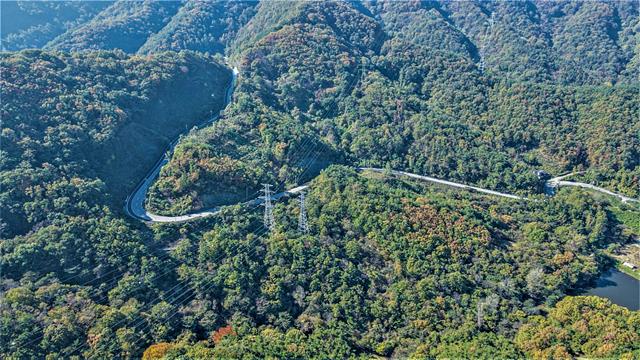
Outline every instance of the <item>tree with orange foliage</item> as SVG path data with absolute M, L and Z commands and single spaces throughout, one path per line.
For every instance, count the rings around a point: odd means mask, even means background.
M 236 334 L 231 325 L 227 325 L 227 326 L 222 327 L 217 330 L 212 334 L 211 339 L 214 343 L 214 344 L 218 344 L 225 336 L 230 335 L 235 336 Z

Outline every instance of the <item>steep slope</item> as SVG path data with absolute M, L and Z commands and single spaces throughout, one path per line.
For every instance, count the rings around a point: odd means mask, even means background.
M 150 36 L 138 51 L 140 53 L 149 53 L 170 50 L 189 50 L 214 53 L 223 53 L 236 34 L 249 20 L 253 16 L 257 2 L 253 1 L 188 1 L 180 9 L 167 25 L 157 33 Z
M 41 48 L 48 42 L 77 25 L 88 21 L 100 11 L 112 3 L 111 1 L 3 1 L 0 4 L 0 19 L 1 49 L 7 51 L 18 50 L 28 48 Z
M 145 302 L 159 296 L 174 277 L 166 272 L 172 264 L 159 251 L 152 230 L 127 220 L 122 212 L 123 200 L 172 139 L 194 123 L 207 119 L 220 108 L 231 76 L 230 70 L 209 57 L 187 53 L 160 53 L 149 57 L 129 56 L 120 51 L 87 52 L 71 54 L 34 50 L 0 54 L 2 117 L 0 164 L 0 252 L 2 267 L 1 289 L 4 304 L 0 310 L 0 358 L 69 358 L 87 342 L 89 330 L 111 317 L 106 312 L 118 311 L 124 302 L 135 301 L 127 289 L 131 283 L 144 284 Z M 99 343 L 108 349 L 118 342 L 103 330 Z M 105 350 L 97 357 L 104 358 L 122 357 Z
M 553 1 L 488 2 L 478 1 L 452 1 L 426 2 L 403 3 L 381 2 L 370 8 L 384 20 L 385 28 L 391 34 L 400 31 L 405 36 L 416 33 L 411 39 L 432 47 L 450 50 L 478 61 L 483 58 L 486 69 L 494 75 L 516 81 L 528 81 L 570 84 L 591 85 L 630 81 L 630 72 L 635 71 L 635 76 L 640 75 L 631 63 L 638 51 L 635 47 L 639 13 L 639 3 L 628 1 L 606 2 Z M 460 34 L 464 34 L 464 42 L 460 38 Z
M 120 0 L 99 13 L 94 18 L 62 35 L 47 44 L 46 48 L 68 51 L 73 51 L 97 49 L 120 49 L 128 53 L 135 53 L 146 41 L 148 37 L 162 29 L 171 19 L 182 5 L 182 1 L 128 1 Z
M 490 75 L 508 80 L 580 85 L 603 85 L 621 82 L 634 84 L 640 75 L 638 56 L 637 37 L 640 15 L 640 5 L 634 1 L 599 2 L 530 0 L 513 2 L 441 1 L 385 2 L 344 2 L 343 5 L 379 22 L 389 36 L 418 42 L 420 46 L 452 52 L 483 66 Z M 34 26 L 18 33 L 4 32 L 8 47 L 42 46 L 65 27 L 70 29 L 47 46 L 67 50 L 119 48 L 127 52 L 147 53 L 166 50 L 192 50 L 215 53 L 225 52 L 237 58 L 259 40 L 288 24 L 304 21 L 312 23 L 319 19 L 303 19 L 310 3 L 290 1 L 193 1 L 171 1 L 117 2 L 95 16 L 95 11 L 105 4 L 64 4 L 49 2 L 21 6 L 36 15 L 3 17 L 3 29 L 20 28 L 35 20 Z M 47 6 L 53 10 L 55 17 L 41 15 Z M 13 14 L 14 2 L 4 6 Z M 341 11 L 348 15 L 348 10 L 329 10 L 339 16 Z M 41 23 L 42 16 L 48 19 Z
M 335 154 L 320 142 L 318 135 L 308 124 L 312 118 L 323 118 L 335 110 L 335 99 L 352 89 L 359 75 L 358 59 L 368 48 L 380 43 L 381 32 L 376 22 L 343 3 L 328 3 L 311 2 L 300 5 L 301 16 L 293 16 L 276 31 L 265 36 L 249 47 L 241 59 L 242 67 L 241 80 L 235 94 L 236 102 L 229 107 L 223 120 L 186 138 L 177 148 L 171 162 L 166 166 L 151 193 L 150 206 L 159 213 L 184 212 L 214 204 L 236 202 L 253 193 L 262 181 L 292 182 L 304 172 L 303 163 L 310 161 L 314 154 L 305 154 L 311 144 L 326 149 L 323 158 L 313 161 L 311 173 L 317 173 L 320 164 L 326 164 Z M 260 18 L 260 8 L 254 20 Z
M 240 54 L 248 47 L 257 42 L 268 34 L 279 29 L 285 24 L 290 22 L 292 18 L 300 14 L 301 9 L 304 7 L 304 3 L 295 1 L 280 2 L 276 1 L 261 1 L 256 7 L 256 12 L 249 22 L 239 30 L 232 47 L 233 54 Z
M 2 210 L 5 235 L 10 236 L 25 232 L 35 225 L 43 226 L 68 210 L 67 206 L 84 206 L 97 202 L 117 205 L 139 180 L 171 138 L 222 107 L 225 89 L 231 77 L 229 69 L 207 58 L 187 53 L 163 53 L 149 58 L 129 57 L 121 52 L 100 52 L 83 55 L 66 55 L 54 52 L 26 51 L 2 55 L 2 154 Z M 85 194 L 98 195 L 81 191 L 64 201 L 54 202 L 68 190 L 57 190 L 62 181 L 69 189 L 87 182 L 101 189 L 100 196 L 85 200 L 85 204 L 69 201 Z M 87 210 L 78 209 L 69 211 L 78 215 Z
M 437 3 L 405 2 L 380 2 L 374 11 L 379 14 L 387 33 L 390 37 L 417 43 L 422 47 L 435 48 L 454 53 L 467 58 L 478 59 L 478 49 L 457 26 L 453 24 Z
M 346 3 L 302 3 L 290 11 L 291 4 L 269 3 L 269 7 L 261 7 L 246 29 L 253 28 L 253 35 L 238 36 L 243 39 L 242 76 L 234 104 L 221 124 L 186 138 L 152 190 L 150 206 L 166 214 L 183 213 L 208 206 L 241 200 L 257 190 L 257 184 L 267 182 L 290 186 L 305 180 L 332 161 L 361 166 L 389 167 L 469 183 L 496 190 L 530 195 L 542 192 L 542 183 L 533 173 L 540 168 L 552 174 L 586 169 L 588 179 L 629 196 L 638 196 L 640 180 L 640 146 L 636 135 L 640 128 L 640 109 L 633 99 L 639 90 L 637 84 L 609 86 L 565 86 L 554 82 L 559 73 L 554 70 L 551 43 L 532 4 L 497 4 L 489 10 L 482 4 L 463 2 L 441 6 L 436 3 L 382 3 L 370 10 L 379 20 L 365 14 L 369 12 Z M 506 58 L 493 70 L 492 58 L 485 58 L 488 71 L 481 72 L 477 63 L 482 52 L 467 41 L 461 28 L 474 29 L 473 18 L 481 23 L 486 11 L 494 13 L 495 27 L 506 38 L 539 37 L 542 52 L 538 58 L 529 57 L 530 47 L 523 43 L 512 48 L 493 48 L 494 60 Z M 273 32 L 258 36 L 269 28 L 258 31 L 256 26 L 273 17 L 278 19 Z M 541 66 L 528 72 L 518 66 L 525 58 Z M 518 27 L 507 26 L 510 13 L 519 19 Z M 462 21 L 470 21 L 462 28 L 454 24 Z
M 546 21 L 551 33 L 552 48 L 556 59 L 557 79 L 564 83 L 600 84 L 607 82 L 616 82 L 621 72 L 631 60 L 632 55 L 629 48 L 623 50 L 624 35 L 622 26 L 625 25 L 625 31 L 637 32 L 639 22 L 638 3 L 634 2 L 544 2 L 540 8 L 547 13 Z
M 0 54 L 2 113 L 0 161 L 0 294 L 0 359 L 73 358 L 122 359 L 135 358 L 195 359 L 212 358 L 421 358 L 626 357 L 639 353 L 637 315 L 593 298 L 560 300 L 588 284 L 612 264 L 607 253 L 637 237 L 618 221 L 637 227 L 638 214 L 592 194 L 563 188 L 553 198 L 536 195 L 542 183 L 533 170 L 544 169 L 551 173 L 586 169 L 586 180 L 637 197 L 640 190 L 640 109 L 635 61 L 636 2 L 589 4 L 574 2 L 267 2 L 257 5 L 255 16 L 236 33 L 237 22 L 219 32 L 222 13 L 204 3 L 183 3 L 168 17 L 164 3 L 119 3 L 94 20 L 96 47 L 111 46 L 142 53 L 141 47 L 228 47 L 226 52 L 241 70 L 233 102 L 217 124 L 185 134 L 146 204 L 165 213 L 182 213 L 219 203 L 234 203 L 259 191 L 262 183 L 273 184 L 273 190 L 310 181 L 305 206 L 309 232 L 297 228 L 302 207 L 297 198 L 274 201 L 275 228 L 266 230 L 261 209 L 244 206 L 227 207 L 216 216 L 180 224 L 145 224 L 122 214 L 123 201 L 174 137 L 218 111 L 231 74 L 211 57 L 190 52 L 133 54 L 116 51 L 27 51 Z M 358 165 L 410 170 L 544 199 L 528 202 L 491 197 L 374 173 L 354 171 Z M 88 26 L 69 38 L 75 49 L 92 49 L 81 37 L 94 31 Z M 485 36 L 492 12 L 495 24 L 492 40 Z M 202 43 L 189 37 L 193 33 L 214 35 Z

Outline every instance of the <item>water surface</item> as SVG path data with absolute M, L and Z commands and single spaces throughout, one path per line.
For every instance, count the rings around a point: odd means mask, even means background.
M 604 274 L 596 281 L 596 287 L 586 290 L 586 295 L 594 295 L 609 299 L 611 302 L 635 311 L 640 310 L 640 281 L 616 269 L 612 269 Z

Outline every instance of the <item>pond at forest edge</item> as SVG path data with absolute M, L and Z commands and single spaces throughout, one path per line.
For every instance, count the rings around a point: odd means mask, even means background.
M 618 305 L 623 306 L 631 310 L 637 311 L 640 310 L 640 281 L 627 274 L 615 269 L 611 269 L 603 274 L 596 282 L 596 287 L 585 290 L 584 295 L 593 295 L 605 298 Z

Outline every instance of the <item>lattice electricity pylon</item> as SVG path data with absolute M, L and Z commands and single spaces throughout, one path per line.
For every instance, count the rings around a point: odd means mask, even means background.
M 273 213 L 271 186 L 270 184 L 263 184 L 264 188 L 264 196 L 259 197 L 264 200 L 262 205 L 265 207 L 264 212 L 264 225 L 269 231 L 273 231 L 275 227 L 275 221 Z
M 485 62 L 486 52 L 484 41 L 479 51 L 480 61 L 478 67 L 480 71 L 480 72 L 484 73 L 485 71 L 486 66 Z M 495 12 L 492 12 L 489 21 L 489 23 L 488 42 L 491 43 L 491 39 L 492 39 L 495 20 Z
M 309 232 L 309 228 L 307 220 L 305 204 L 305 192 L 301 190 L 299 197 L 299 207 L 300 211 L 298 221 L 299 219 L 298 228 L 299 232 L 303 233 L 304 234 L 308 234 Z

